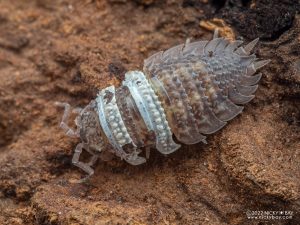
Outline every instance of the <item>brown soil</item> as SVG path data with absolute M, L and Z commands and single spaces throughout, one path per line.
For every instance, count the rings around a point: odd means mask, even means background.
M 26 0 L 21 0 L 0 1 L 0 199 L 0 224 L 56 224 L 231 224 L 300 224 L 300 58 L 300 21 L 298 1 L 244 0 L 202 1 L 186 0 L 181 1 L 135 0 L 81 0 Z M 83 173 L 70 164 L 73 149 L 79 141 L 66 137 L 58 126 L 62 114 L 54 105 L 54 101 L 64 101 L 76 106 L 83 106 L 96 96 L 98 89 L 113 84 L 118 85 L 123 78 L 126 70 L 141 69 L 144 58 L 155 52 L 183 42 L 187 39 L 210 39 L 213 33 L 199 26 L 201 20 L 209 20 L 215 18 L 224 19 L 237 37 L 243 37 L 246 41 L 259 35 L 263 39 L 256 50 L 259 57 L 273 60 L 262 71 L 264 75 L 254 100 L 246 106 L 245 111 L 219 132 L 209 137 L 207 145 L 184 146 L 174 154 L 165 157 L 153 151 L 150 159 L 145 165 L 133 167 L 118 159 L 107 162 L 98 162 L 95 174 L 87 184 L 76 184 L 71 181 L 81 178 Z M 293 210 L 293 219 L 265 221 L 246 219 L 247 210 Z

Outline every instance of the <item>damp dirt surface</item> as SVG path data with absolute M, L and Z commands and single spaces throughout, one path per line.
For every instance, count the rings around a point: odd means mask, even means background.
M 0 7 L 0 225 L 40 224 L 44 225 L 145 224 L 300 224 L 300 57 L 300 21 L 298 1 L 244 0 L 213 1 L 203 0 L 164 1 L 150 0 L 56 0 L 14 0 L 6 1 L 2 0 Z M 131 166 L 117 158 L 107 162 L 99 161 L 95 167 L 95 174 L 87 183 L 73 183 L 85 174 L 71 164 L 73 150 L 79 141 L 66 136 L 58 126 L 63 112 L 54 106 L 55 101 L 69 102 L 73 106 L 84 106 L 97 95 L 98 90 L 112 84 L 119 85 L 126 70 L 142 69 L 143 59 L 156 52 L 190 40 L 212 39 L 212 30 L 199 25 L 205 22 L 218 19 L 237 37 L 247 42 L 255 37 L 262 37 L 255 51 L 259 58 L 273 60 L 262 69 L 263 76 L 254 100 L 246 106 L 243 113 L 233 120 L 222 130 L 208 137 L 208 144 L 186 146 L 166 157 L 153 150 L 147 163 L 140 166 Z M 255 211 L 266 212 L 288 212 L 293 218 L 264 220 L 246 217 Z

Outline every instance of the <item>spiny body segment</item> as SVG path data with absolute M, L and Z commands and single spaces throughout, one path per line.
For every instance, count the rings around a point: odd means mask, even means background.
M 89 105 L 82 109 L 77 110 L 78 116 L 75 121 L 78 127 L 77 132 L 70 129 L 67 124 L 70 107 L 67 103 L 57 103 L 65 107 L 65 113 L 60 126 L 71 136 L 80 137 L 83 141 L 76 147 L 72 162 L 92 176 L 93 172 L 92 165 L 101 154 L 108 151 L 115 154 L 133 165 L 143 164 L 147 159 L 139 155 L 142 148 L 154 147 L 163 154 L 169 154 L 177 150 L 181 146 L 172 139 L 172 133 L 180 143 L 191 144 L 205 141 L 205 135 L 214 133 L 223 127 L 227 122 L 242 112 L 244 104 L 253 99 L 261 74 L 255 74 L 258 69 L 267 64 L 269 60 L 258 61 L 255 55 L 250 53 L 259 39 L 254 40 L 244 47 L 238 47 L 243 43 L 239 41 L 231 41 L 215 37 L 210 41 L 201 41 L 179 45 L 164 52 L 158 52 L 145 60 L 143 71 L 130 71 L 125 74 L 125 79 L 120 87 L 110 86 L 100 91 L 96 99 L 91 101 Z M 79 158 L 83 148 L 93 155 L 89 163 L 80 162 Z

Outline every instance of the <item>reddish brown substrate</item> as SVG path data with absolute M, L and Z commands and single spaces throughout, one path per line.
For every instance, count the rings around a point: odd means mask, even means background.
M 245 214 L 246 210 L 289 210 L 295 213 L 293 220 L 271 222 L 281 224 L 299 224 L 300 162 L 300 114 L 300 64 L 299 60 L 300 18 L 292 9 L 287 19 L 294 18 L 285 23 L 279 14 L 276 27 L 258 20 L 259 28 L 252 24 L 256 20 L 252 13 L 263 4 L 269 7 L 269 1 L 250 1 L 254 4 L 236 5 L 232 14 L 228 2 L 214 14 L 216 4 L 211 5 L 205 1 L 136 1 L 116 0 L 98 1 L 32 0 L 22 1 L 0 1 L 0 192 L 0 224 L 169 224 L 258 224 L 258 221 L 248 220 Z M 79 140 L 73 140 L 64 135 L 58 126 L 62 113 L 54 105 L 54 101 L 65 101 L 74 106 L 83 106 L 96 96 L 98 89 L 113 84 L 117 85 L 124 77 L 124 70 L 142 69 L 143 59 L 157 51 L 183 43 L 187 38 L 198 39 L 211 39 L 212 33 L 199 27 L 200 19 L 224 16 L 227 22 L 231 22 L 237 36 L 242 34 L 246 39 L 261 34 L 267 41 L 260 42 L 257 52 L 259 58 L 273 60 L 262 70 L 263 76 L 254 100 L 246 106 L 244 112 L 228 124 L 225 128 L 208 138 L 208 145 L 201 144 L 183 147 L 172 155 L 165 157 L 155 151 L 151 152 L 150 159 L 145 165 L 133 167 L 116 158 L 108 162 L 98 162 L 94 176 L 88 184 L 73 184 L 83 173 L 71 164 L 72 152 Z M 265 16 L 273 19 L 280 5 L 276 5 L 275 10 Z M 285 0 L 282 7 L 286 12 L 290 9 Z M 241 29 L 251 21 L 250 30 Z M 238 18 L 250 18 L 245 21 Z

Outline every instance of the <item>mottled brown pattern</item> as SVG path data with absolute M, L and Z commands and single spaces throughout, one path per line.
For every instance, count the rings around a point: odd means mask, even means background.
M 95 101 L 92 101 L 84 110 L 82 114 L 77 117 L 78 124 L 80 128 L 80 137 L 83 141 L 83 142 L 91 147 L 91 150 L 98 151 L 102 149 L 103 149 L 104 145 L 103 139 L 103 135 L 96 110 L 96 108 Z
M 244 48 L 238 46 L 242 43 L 238 41 L 231 42 L 223 38 L 216 38 L 211 41 L 202 41 L 176 46 L 164 52 L 157 53 L 150 57 L 145 62 L 144 70 L 151 77 L 156 77 L 163 85 L 170 99 L 182 99 L 180 103 L 173 101 L 171 105 L 166 107 L 166 111 L 171 111 L 173 122 L 176 126 L 176 130 L 173 131 L 178 140 L 187 144 L 198 142 L 206 138 L 201 134 L 210 134 L 215 132 L 222 128 L 226 123 L 240 113 L 243 109 L 242 105 L 251 100 L 254 96 L 250 95 L 255 92 L 258 86 L 244 86 L 240 83 L 247 83 L 253 74 L 247 74 L 248 68 L 253 66 L 256 59 L 255 55 L 250 55 L 251 50 L 257 41 L 256 39 Z M 184 124 L 188 127 L 184 129 L 182 124 Z M 162 92 L 158 90 L 158 95 Z M 185 136 L 190 138 L 182 138 Z

